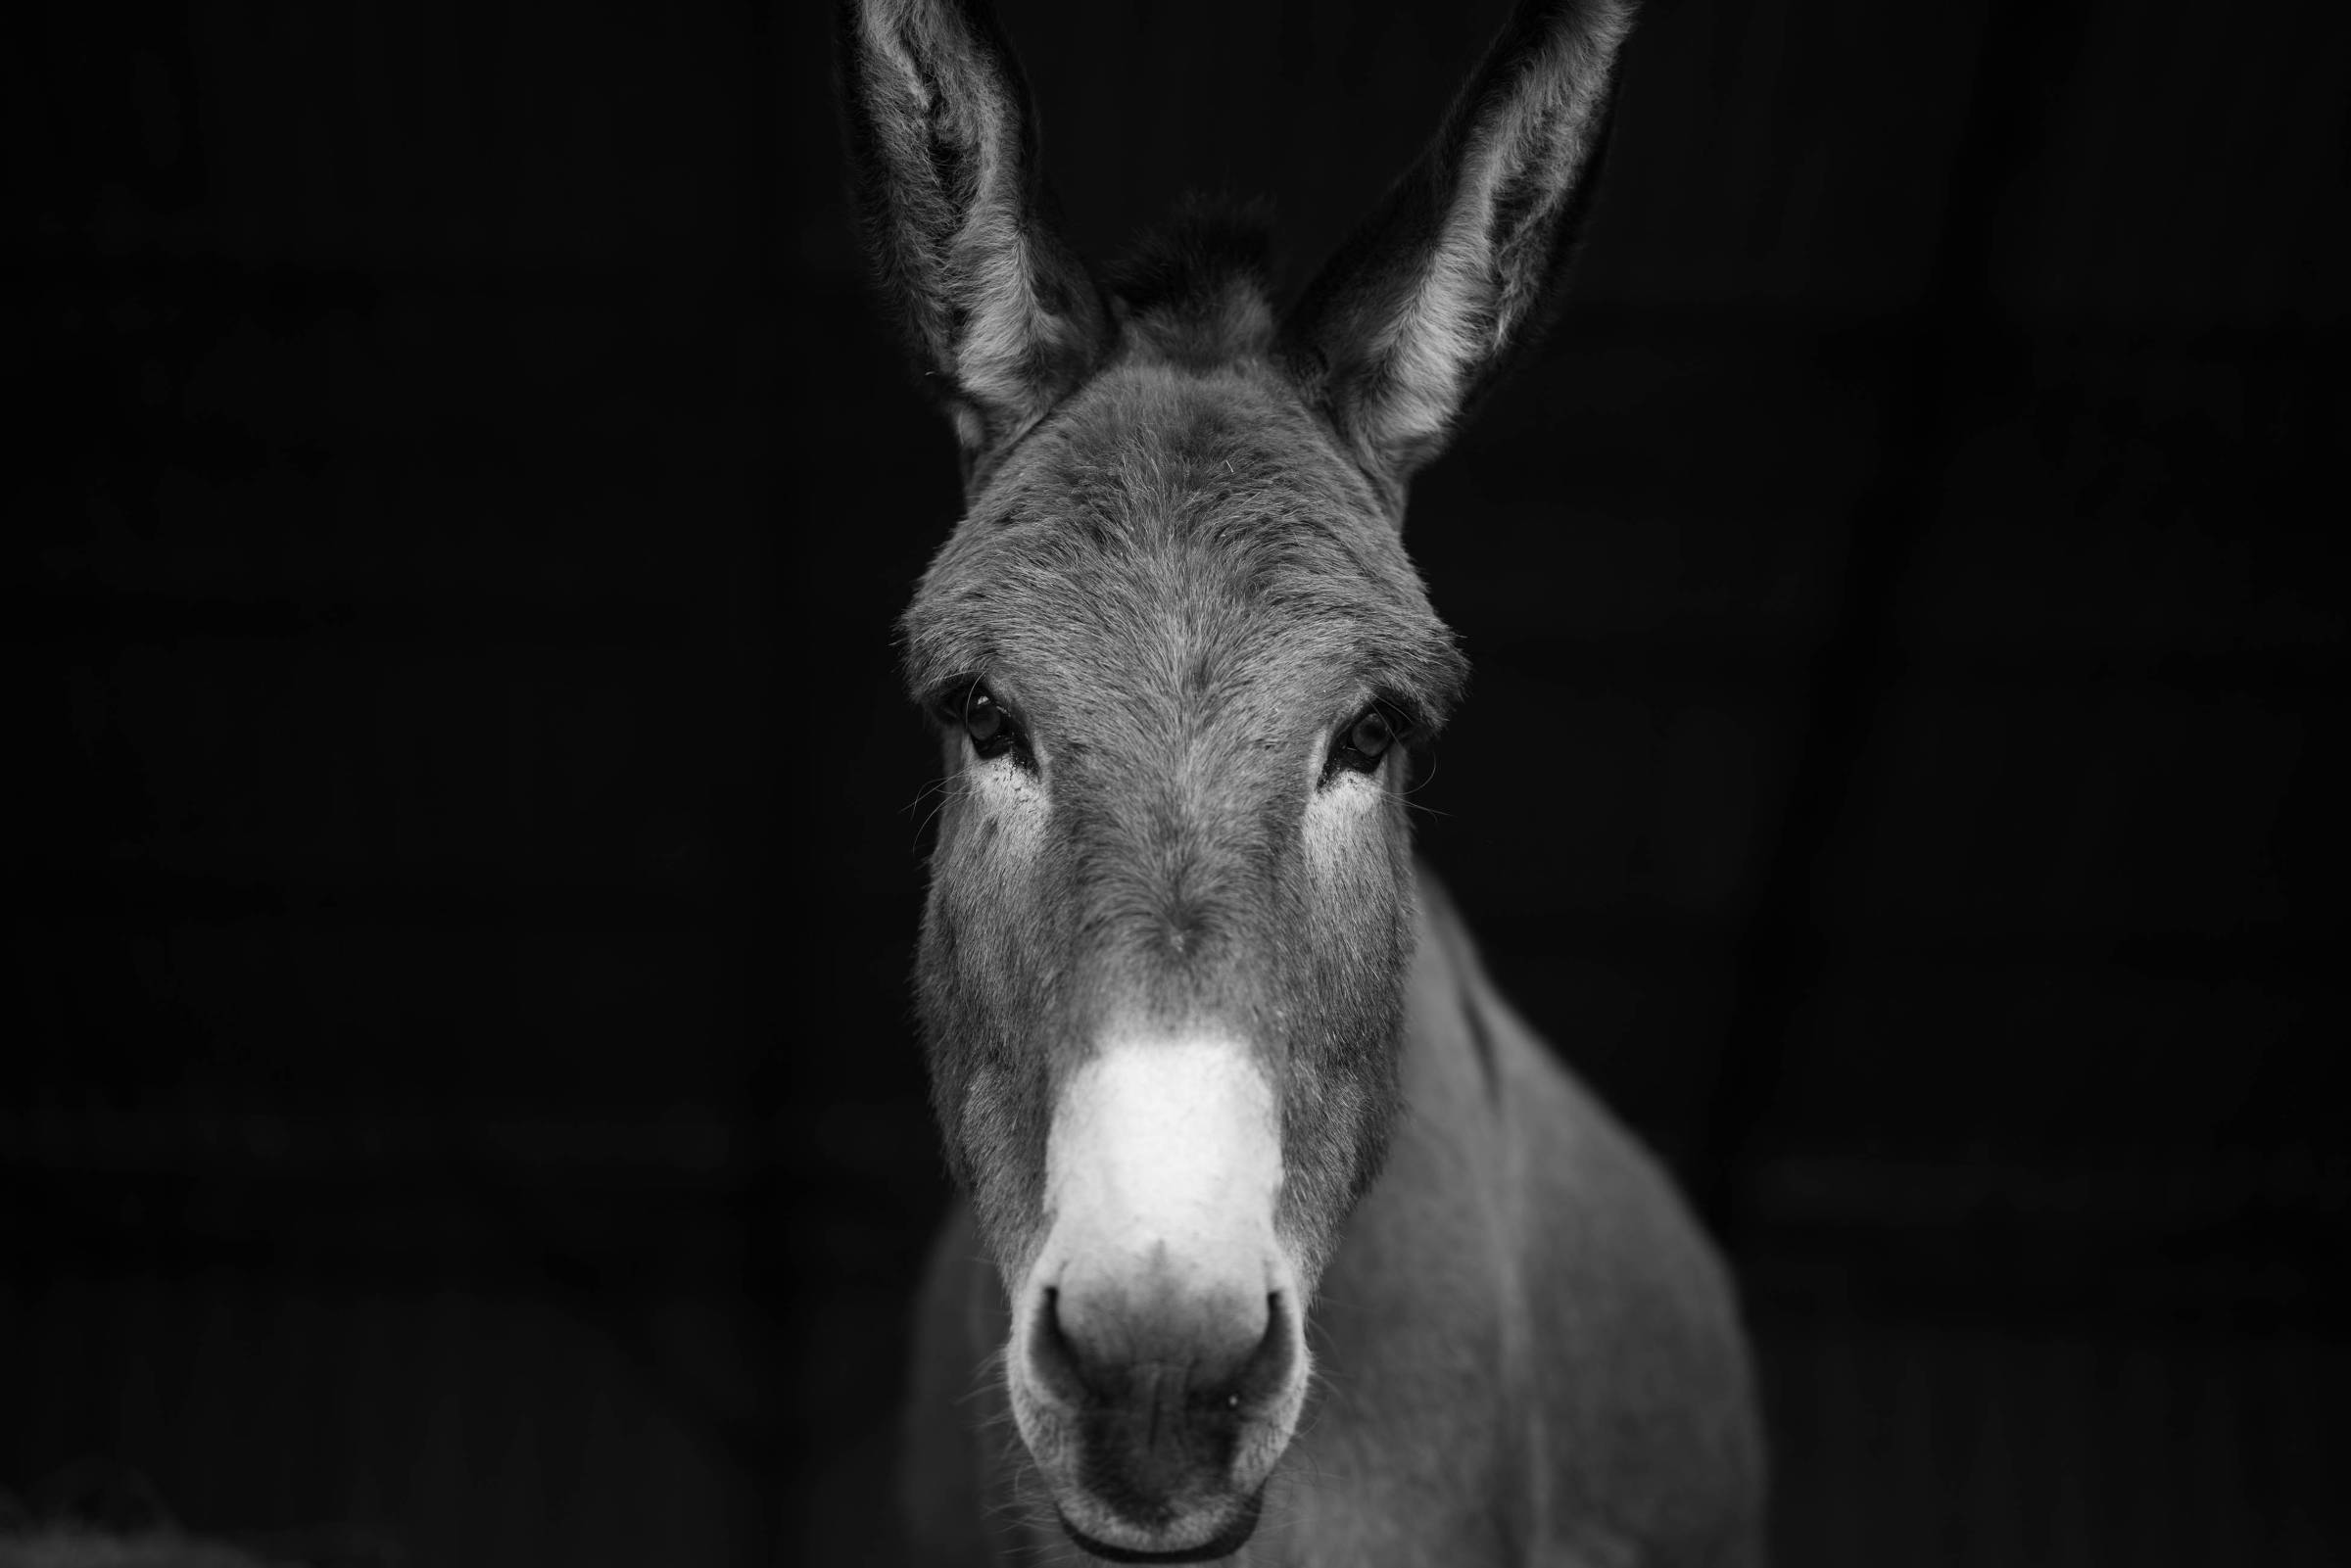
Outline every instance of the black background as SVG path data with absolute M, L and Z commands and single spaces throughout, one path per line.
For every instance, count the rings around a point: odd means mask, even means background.
M 0 1096 L 0 1483 L 34 1513 L 143 1487 L 194 1529 L 311 1559 L 439 1564 L 887 1562 L 888 1460 L 906 1292 L 944 1192 L 904 1009 L 932 749 L 894 684 L 889 621 L 959 508 L 953 452 L 865 299 L 840 189 L 823 5 L 24 6 L 5 23 L 12 380 L 13 985 Z M 2332 1065 L 2346 1031 L 2342 495 L 2351 13 L 2334 4 L 1655 4 L 1627 52 L 1618 132 L 1570 310 L 1544 352 L 1415 491 L 1408 539 L 1478 673 L 1419 801 L 1422 838 L 1524 1011 L 1680 1167 L 1741 1266 L 1773 1411 L 1785 1563 L 2319 1563 L 2345 1553 L 2351 1340 L 2338 1282 L 2351 1186 Z M 1079 246 L 1099 259 L 1184 187 L 1273 195 L 1294 283 L 1404 166 L 1503 14 L 1499 0 L 1392 10 L 1322 0 L 1007 5 Z

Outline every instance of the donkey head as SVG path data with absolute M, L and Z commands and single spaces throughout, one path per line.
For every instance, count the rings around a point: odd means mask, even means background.
M 1027 91 L 990 14 L 956 0 L 863 0 L 843 15 L 843 88 L 863 213 L 883 281 L 963 444 L 968 511 L 924 577 L 902 625 L 910 686 L 939 723 L 948 778 L 923 930 L 918 988 L 937 1120 L 1012 1306 L 1006 1376 L 1019 1434 L 1069 1533 L 1096 1554 L 1153 1561 L 1223 1555 L 1243 1542 L 1306 1397 L 1305 1309 L 1351 1208 L 1378 1173 L 1393 1117 L 1415 906 L 1404 790 L 1410 754 L 1444 719 L 1465 668 L 1400 544 L 1405 486 L 1546 312 L 1574 237 L 1626 12 L 1610 0 L 1522 7 L 1415 166 L 1284 318 L 1269 304 L 1253 239 L 1233 222 L 1193 215 L 1099 283 L 1049 224 Z

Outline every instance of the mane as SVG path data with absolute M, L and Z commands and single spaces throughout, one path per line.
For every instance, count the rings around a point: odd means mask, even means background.
M 1145 232 L 1107 273 L 1127 349 L 1173 363 L 1203 367 L 1265 355 L 1271 347 L 1276 325 L 1271 291 L 1270 211 L 1263 202 L 1240 203 L 1190 196 L 1179 203 L 1167 218 Z

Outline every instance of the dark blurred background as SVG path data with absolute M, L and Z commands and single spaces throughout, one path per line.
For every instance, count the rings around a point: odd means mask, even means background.
M 934 754 L 895 684 L 889 622 L 959 509 L 953 450 L 868 307 L 840 189 L 823 5 L 332 4 L 16 7 L 4 25 L 12 380 L 13 981 L 0 1080 L 0 1485 L 36 1514 L 95 1475 L 156 1495 L 190 1527 L 294 1555 L 425 1565 L 878 1562 L 907 1292 L 945 1193 L 904 1003 Z M 2344 460 L 2351 12 L 2336 4 L 1657 2 L 1628 50 L 1616 139 L 1571 308 L 1546 351 L 1416 489 L 1409 539 L 1478 674 L 1419 800 L 1423 838 L 1524 1011 L 1678 1165 L 1740 1265 L 1771 1400 L 1784 1563 L 2323 1563 L 2351 1555 L 2348 1159 L 2333 1063 L 2346 1037 Z M 1079 245 L 1100 259 L 1185 187 L 1273 195 L 1294 284 L 1412 155 L 1506 7 L 1313 0 L 1006 5 Z

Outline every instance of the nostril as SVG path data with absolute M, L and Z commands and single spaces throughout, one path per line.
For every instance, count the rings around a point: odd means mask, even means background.
M 1228 1408 L 1253 1413 L 1278 1401 L 1289 1383 L 1296 1355 L 1297 1329 L 1284 1297 L 1278 1291 L 1268 1295 L 1266 1327 L 1256 1346 L 1238 1365 L 1220 1393 Z
M 1047 1286 L 1032 1323 L 1028 1349 L 1031 1370 L 1048 1396 L 1064 1403 L 1079 1403 L 1092 1388 L 1083 1368 L 1082 1354 L 1069 1337 L 1060 1319 L 1060 1292 L 1054 1287 Z

